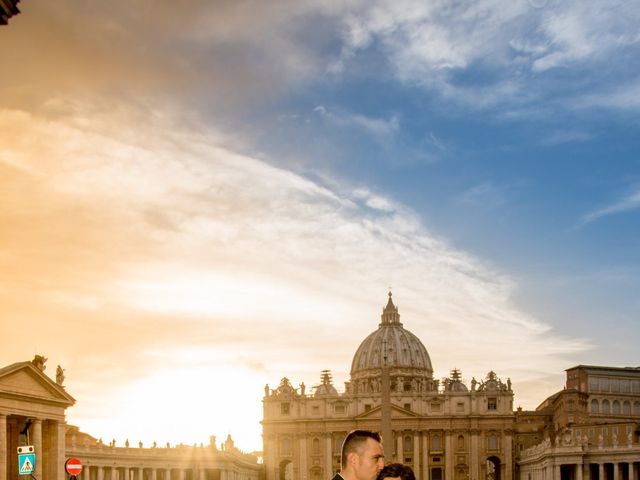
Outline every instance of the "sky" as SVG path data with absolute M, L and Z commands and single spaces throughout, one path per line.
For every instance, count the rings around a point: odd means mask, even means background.
M 312 392 L 323 369 L 331 369 L 337 389 L 343 392 L 354 353 L 362 340 L 377 327 L 390 287 L 404 326 L 423 340 L 438 379 L 459 368 L 465 381 L 484 378 L 491 369 L 514 385 L 514 405 L 530 410 L 564 386 L 564 370 L 576 365 L 638 366 L 640 267 L 640 4 L 626 1 L 530 0 L 436 1 L 396 0 L 152 1 L 115 2 L 31 0 L 0 31 L 0 311 L 2 315 L 2 366 L 44 355 L 52 379 L 57 364 L 65 368 L 65 388 L 78 402 L 67 411 L 67 422 L 106 442 L 208 443 L 210 434 L 223 441 L 229 433 L 243 451 L 261 450 L 262 397 L 266 383 L 275 388 L 283 376 Z

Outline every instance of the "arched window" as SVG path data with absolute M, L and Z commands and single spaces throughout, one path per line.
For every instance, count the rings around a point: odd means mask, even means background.
M 633 414 L 637 416 L 640 416 L 640 402 L 636 401 L 635 403 L 634 401 L 634 406 L 633 410 L 634 412 Z
M 441 438 L 439 434 L 435 434 L 432 438 L 432 450 L 437 451 L 442 451 Z
M 609 414 L 610 412 L 610 405 L 609 400 L 606 399 L 602 401 L 602 413 L 605 414 Z
M 404 438 L 404 446 L 403 448 L 405 452 L 409 452 L 412 450 L 413 446 L 412 438 L 410 435 L 406 435 Z
M 620 404 L 618 400 L 614 400 L 612 403 L 612 412 L 614 415 L 618 415 L 621 413 L 621 409 Z
M 623 405 L 622 410 L 623 415 L 630 416 L 631 414 L 631 405 L 629 401 L 624 401 Z
M 320 440 L 317 438 L 313 438 L 312 443 L 312 453 L 318 455 L 316 454 L 320 454 Z
M 488 437 L 488 449 L 491 450 L 497 450 L 498 446 L 497 436 L 494 434 L 490 434 Z
M 599 403 L 597 399 L 592 399 L 591 402 L 591 413 L 599 413 Z

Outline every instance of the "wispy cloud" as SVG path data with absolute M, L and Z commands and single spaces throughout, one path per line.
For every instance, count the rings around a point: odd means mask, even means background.
M 386 287 L 392 285 L 406 326 L 424 340 L 440 376 L 456 365 L 469 376 L 483 376 L 490 369 L 529 378 L 532 366 L 548 375 L 558 375 L 572 355 L 589 347 L 586 341 L 559 337 L 545 323 L 515 308 L 510 299 L 516 286 L 509 278 L 430 232 L 413 211 L 361 185 L 341 192 L 230 149 L 219 135 L 170 111 L 152 118 L 134 108 L 100 107 L 69 103 L 70 114 L 53 118 L 12 110 L 0 111 L 2 187 L 0 191 L 2 231 L 12 234 L 0 236 L 0 301 L 6 323 L 4 355 L 12 360 L 31 356 L 36 348 L 66 365 L 70 388 L 80 399 L 76 421 L 105 428 L 91 413 L 101 401 L 118 406 L 124 399 L 121 389 L 134 391 L 161 367 L 173 376 L 178 367 L 149 353 L 193 348 L 221 352 L 225 364 L 261 362 L 263 368 L 246 370 L 247 390 L 258 406 L 263 381 L 275 382 L 283 375 L 312 385 L 321 366 L 333 369 L 337 383 L 347 379 L 350 360 L 360 340 L 376 327 Z M 517 386 L 520 397 L 539 399 L 541 393 L 525 381 Z M 197 365 L 224 377 L 225 371 L 204 356 Z M 252 428 L 259 439 L 257 407 Z M 102 381 L 100 398 L 94 395 L 96 381 Z M 331 342 L 335 346 L 330 353 L 318 346 Z M 70 342 L 78 346 L 72 352 L 61 346 Z M 506 344 L 518 349 L 518 362 Z M 244 425 L 248 418 L 245 411 L 237 422 Z M 24 327 L 35 333 L 24 337 Z
M 313 110 L 335 126 L 345 128 L 356 128 L 380 140 L 385 140 L 393 136 L 399 130 L 400 126 L 399 120 L 397 116 L 392 116 L 388 119 L 371 117 L 357 113 L 347 112 L 341 110 L 337 111 L 331 110 L 322 105 L 318 105 Z
M 640 11 L 628 2 L 592 2 L 587 5 L 580 2 L 513 2 L 491 1 L 479 4 L 442 2 L 394 1 L 379 0 L 362 9 L 360 5 L 350 7 L 349 14 L 344 16 L 344 43 L 337 70 L 343 72 L 360 52 L 380 46 L 400 81 L 416 84 L 437 92 L 449 101 L 482 108 L 498 105 L 529 105 L 538 102 L 542 93 L 538 82 L 554 82 L 551 71 L 561 68 L 576 68 L 597 73 L 601 81 L 604 64 L 611 71 L 611 57 L 638 49 L 638 37 L 635 26 L 640 18 Z M 604 82 L 610 86 L 626 81 L 627 75 L 612 75 Z M 474 82 L 458 82 L 462 72 L 472 72 L 480 78 Z M 571 98 L 581 98 L 586 90 L 570 92 L 563 86 L 563 92 Z M 594 83 L 593 89 L 602 88 Z
M 491 182 L 485 182 L 469 188 L 461 193 L 458 199 L 458 202 L 478 208 L 487 209 L 493 209 L 505 204 L 507 200 L 506 192 L 505 192 L 497 187 Z
M 604 217 L 632 211 L 640 208 L 640 188 L 625 197 L 611 204 L 594 210 L 584 215 L 576 228 L 578 228 Z

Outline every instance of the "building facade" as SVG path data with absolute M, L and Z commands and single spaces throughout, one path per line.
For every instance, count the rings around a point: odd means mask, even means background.
M 263 423 L 264 461 L 266 480 L 326 480 L 339 470 L 341 443 L 347 432 L 355 428 L 382 431 L 386 462 L 401 462 L 411 466 L 419 480 L 639 480 L 640 368 L 623 368 L 579 366 L 568 369 L 565 388 L 547 399 L 534 411 L 513 410 L 513 393 L 510 378 L 503 382 L 493 371 L 480 381 L 473 380 L 466 386 L 455 368 L 443 383 L 433 378 L 433 369 L 427 350 L 417 337 L 403 327 L 390 293 L 378 328 L 363 340 L 353 358 L 350 375 L 343 392 L 338 392 L 328 371 L 321 372 L 321 382 L 308 393 L 304 383 L 296 387 L 285 377 L 274 390 L 265 385 Z
M 0 480 L 17 480 L 31 477 L 19 474 L 17 446 L 34 445 L 36 456 L 34 476 L 37 480 L 66 480 L 65 461 L 71 457 L 78 457 L 84 467 L 77 480 L 260 480 L 262 469 L 255 456 L 241 452 L 234 445 L 230 436 L 218 449 L 213 436 L 209 445 L 191 446 L 156 446 L 145 447 L 140 443 L 131 447 L 127 441 L 124 447 L 117 447 L 114 441 L 107 445 L 74 427 L 66 424 L 65 411 L 75 403 L 75 399 L 69 395 L 63 385 L 64 377 L 63 370 L 58 366 L 55 382 L 44 373 L 46 359 L 38 354 L 32 361 L 19 362 L 0 369 Z
M 566 383 L 564 389 L 542 402 L 534 414 L 545 420 L 536 428 L 541 441 L 533 444 L 525 438 L 532 422 L 526 422 L 534 415 L 524 412 L 517 418 L 518 466 L 520 480 L 546 480 L 550 479 L 583 480 L 640 480 L 640 472 L 640 368 L 621 368 L 580 365 L 566 370 Z
M 395 461 L 411 465 L 418 479 L 447 480 L 513 479 L 513 441 L 514 427 L 513 394 L 510 380 L 503 382 L 493 371 L 480 381 L 472 380 L 469 387 L 462 382 L 460 370 L 452 369 L 450 377 L 441 382 L 433 377 L 433 369 L 428 352 L 420 340 L 403 326 L 390 294 L 378 328 L 363 340 L 354 355 L 350 376 L 343 393 L 339 393 L 333 384 L 330 372 L 322 371 L 320 383 L 308 394 L 303 383 L 296 389 L 286 377 L 275 390 L 265 386 L 263 425 L 264 460 L 266 480 L 318 480 L 331 478 L 340 468 L 341 442 L 348 431 L 358 428 L 382 431 L 386 462 Z M 390 411 L 385 434 L 385 407 Z

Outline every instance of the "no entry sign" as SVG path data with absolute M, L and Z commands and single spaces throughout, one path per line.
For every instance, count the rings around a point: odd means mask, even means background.
M 70 457 L 72 458 L 67 459 L 65 463 L 65 468 L 68 474 L 72 476 L 78 476 L 82 470 L 82 464 L 79 459 L 75 457 Z

